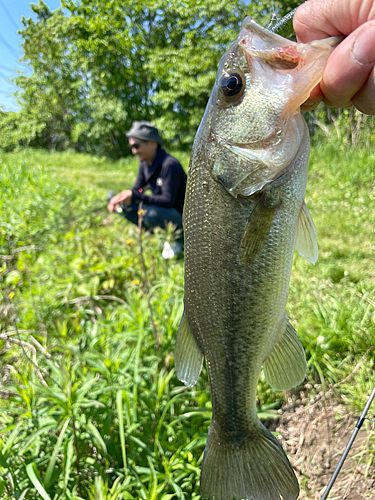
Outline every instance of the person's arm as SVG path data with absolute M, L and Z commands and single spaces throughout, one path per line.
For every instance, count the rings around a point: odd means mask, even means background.
M 367 114 L 375 114 L 375 0 L 309 0 L 298 8 L 295 14 L 293 22 L 298 41 L 304 43 L 333 36 L 342 35 L 346 37 L 330 55 L 320 83 L 312 92 L 309 98 L 302 107 L 303 110 L 313 109 L 322 99 L 328 106 L 335 106 L 345 108 L 353 105 L 360 111 Z
M 180 169 L 173 159 L 168 158 L 162 168 L 161 172 L 163 183 L 160 194 L 150 195 L 146 195 L 138 190 L 133 188 L 132 190 L 133 196 L 133 200 L 137 200 L 142 201 L 147 204 L 160 206 L 165 208 L 169 208 L 173 207 L 180 180 L 182 174 Z
M 108 210 L 111 212 L 116 211 L 119 206 L 122 205 L 130 206 L 133 200 L 133 190 L 139 190 L 144 184 L 144 173 L 141 165 L 138 171 L 137 177 L 132 189 L 125 190 L 112 197 L 107 206 Z
M 130 206 L 132 201 L 132 191 L 130 190 L 125 190 L 112 197 L 110 200 L 107 205 L 107 207 L 110 212 L 117 211 L 118 207 L 122 205 Z

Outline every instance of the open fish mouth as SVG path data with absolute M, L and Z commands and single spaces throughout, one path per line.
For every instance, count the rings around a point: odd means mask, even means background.
M 236 42 L 238 47 L 241 47 L 245 52 L 248 58 L 249 63 L 251 64 L 250 60 L 261 60 L 275 69 L 284 70 L 295 70 L 293 94 L 296 98 L 289 100 L 293 110 L 297 109 L 307 98 L 312 88 L 311 82 L 315 86 L 318 82 L 328 56 L 332 52 L 332 48 L 336 47 L 344 38 L 343 36 L 332 37 L 322 40 L 313 41 L 307 44 L 299 43 L 288 40 L 258 24 L 254 19 L 248 16 L 243 22 L 239 36 Z M 316 78 L 312 77 L 315 73 Z
M 238 40 L 238 44 L 251 56 L 261 57 L 268 62 L 274 64 L 283 69 L 290 69 L 295 68 L 300 64 L 301 60 L 300 56 L 304 49 L 302 45 L 294 42 L 290 42 L 282 37 L 260 26 L 256 21 L 249 16 L 243 22 L 241 31 Z

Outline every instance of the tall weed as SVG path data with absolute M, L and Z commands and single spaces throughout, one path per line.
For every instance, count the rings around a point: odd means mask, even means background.
M 165 261 L 160 257 L 164 239 L 172 236 L 162 231 L 143 235 L 143 254 L 149 285 L 147 290 L 139 253 L 138 232 L 121 218 L 103 211 L 66 224 L 65 219 L 104 203 L 106 188 L 121 189 L 119 172 L 123 167 L 125 188 L 134 177 L 135 164 L 115 164 L 83 155 L 31 153 L 1 155 L 0 178 L 1 196 L 0 255 L 1 290 L 0 377 L 0 499 L 164 499 L 199 499 L 199 474 L 211 413 L 209 385 L 205 369 L 194 390 L 188 390 L 176 379 L 173 358 L 175 336 L 182 313 L 183 281 L 183 261 Z M 374 326 L 373 223 L 375 207 L 374 194 L 374 157 L 367 151 L 337 153 L 335 148 L 315 148 L 312 153 L 312 166 L 306 199 L 319 233 L 320 259 L 315 267 L 296 256 L 292 277 L 288 310 L 305 347 L 309 368 L 309 385 L 337 383 L 351 373 L 355 363 L 362 359 L 363 368 L 357 372 L 357 383 L 341 386 L 340 393 L 351 406 L 359 408 L 368 394 L 374 366 Z M 261 378 L 258 395 L 261 415 L 265 418 L 275 415 L 275 404 L 283 397 L 269 388 Z M 153 327 L 160 342 L 160 354 L 156 348 Z M 151 324 L 149 303 L 152 309 L 154 325 Z

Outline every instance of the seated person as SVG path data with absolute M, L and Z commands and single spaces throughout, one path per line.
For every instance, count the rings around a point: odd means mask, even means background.
M 133 154 L 137 154 L 140 164 L 136 180 L 132 189 L 123 191 L 111 198 L 108 204 L 108 210 L 112 212 L 121 207 L 124 217 L 133 223 L 138 225 L 138 202 L 143 201 L 143 227 L 150 229 L 157 227 L 164 228 L 166 223 L 171 222 L 176 225 L 176 229 L 182 229 L 182 215 L 186 185 L 186 175 L 178 160 L 165 152 L 160 145 L 162 141 L 157 128 L 148 121 L 134 121 L 130 130 L 126 134 Z M 175 254 L 182 250 L 183 237 L 180 237 L 177 241 Z M 150 190 L 153 194 L 146 194 Z M 163 248 L 169 250 L 168 245 Z M 164 251 L 163 256 L 169 253 Z

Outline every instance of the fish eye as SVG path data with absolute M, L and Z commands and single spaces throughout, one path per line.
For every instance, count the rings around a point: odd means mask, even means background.
M 236 97 L 238 98 L 242 95 L 244 88 L 243 80 L 242 76 L 238 73 L 232 73 L 221 78 L 220 84 L 220 88 L 225 97 L 232 98 Z

